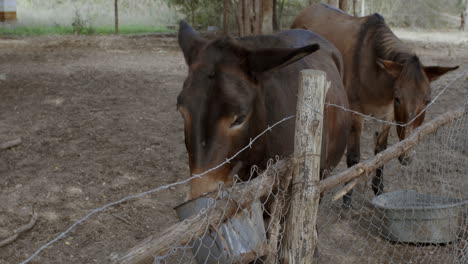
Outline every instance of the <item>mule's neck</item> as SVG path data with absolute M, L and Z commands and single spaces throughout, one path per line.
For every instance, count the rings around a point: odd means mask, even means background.
M 372 23 L 372 31 L 374 43 L 373 44 L 375 52 L 376 57 L 382 59 L 394 61 L 399 63 L 404 64 L 413 57 L 415 56 L 414 52 L 394 34 L 391 30 L 385 23 L 385 22 L 381 16 L 377 14 L 375 14 L 371 16 L 370 15 L 368 23 Z

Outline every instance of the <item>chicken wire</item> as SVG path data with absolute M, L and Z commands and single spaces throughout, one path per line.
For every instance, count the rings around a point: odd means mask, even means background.
M 465 263 L 468 259 L 468 230 L 466 221 L 467 205 L 461 205 L 455 217 L 457 226 L 451 228 L 456 231 L 455 237 L 452 241 L 433 243 L 427 241 L 423 243 L 398 241 L 383 232 L 391 222 L 382 211 L 374 207 L 371 202 L 374 197 L 370 182 L 370 176 L 367 181 L 355 187 L 352 208 L 343 208 L 341 200 L 332 202 L 332 197 L 341 186 L 325 193 L 319 208 L 317 226 L 319 234 L 318 241 L 318 263 Z M 230 241 L 231 237 L 222 231 L 226 222 L 216 222 L 210 223 L 208 215 L 211 209 L 219 205 L 218 199 L 232 199 L 230 191 L 242 184 L 238 181 L 228 188 L 221 186 L 216 196 L 210 199 L 208 208 L 198 214 L 205 220 L 200 225 L 205 227 L 202 237 L 193 235 L 189 243 L 172 245 L 164 256 L 154 256 L 154 263 L 280 263 L 279 257 L 283 232 L 283 225 L 288 206 L 287 197 L 287 174 L 275 171 L 273 183 L 268 188 L 267 195 L 258 200 L 258 206 L 237 207 L 235 215 L 244 215 L 263 214 L 265 240 L 254 247 L 245 249 L 243 254 L 236 255 L 230 252 L 230 244 L 248 243 L 249 237 L 237 242 Z M 462 117 L 442 127 L 421 141 L 415 149 L 416 155 L 411 163 L 404 167 L 396 159 L 385 165 L 384 174 L 385 194 L 403 190 L 413 190 L 418 193 L 441 197 L 446 197 L 466 201 L 468 186 L 468 122 L 466 113 Z M 423 225 L 412 224 L 415 233 L 424 233 Z M 248 229 L 251 224 L 240 221 L 235 228 Z M 417 214 L 410 210 L 408 222 L 415 221 Z M 252 169 L 251 179 L 259 175 L 258 169 Z M 445 218 L 444 214 L 436 212 L 435 218 Z M 274 170 L 271 161 L 266 170 Z M 468 114 L 468 97 L 464 107 Z M 205 255 L 202 259 L 198 254 Z M 421 221 L 431 221 L 430 218 Z
M 165 250 L 166 254 L 159 256 L 153 255 L 153 263 L 276 263 L 276 254 L 269 254 L 277 251 L 281 244 L 283 233 L 279 223 L 284 222 L 284 217 L 287 210 L 286 193 L 287 186 L 284 182 L 291 177 L 285 177 L 286 173 L 272 165 L 277 165 L 274 160 L 270 160 L 265 170 L 260 173 L 257 167 L 252 168 L 249 180 L 258 177 L 273 177 L 267 187 L 266 194 L 257 199 L 253 203 L 242 207 L 242 200 L 246 194 L 245 182 L 241 182 L 237 178 L 234 184 L 228 187 L 220 185 L 216 194 L 203 199 L 207 200 L 206 207 L 198 212 L 196 218 L 203 218 L 199 226 L 204 229 L 201 237 L 195 234 L 198 228 L 188 231 L 193 233 L 182 235 L 191 237 L 190 242 L 173 244 L 170 248 Z M 216 207 L 226 213 L 231 210 L 226 203 L 221 203 L 222 199 L 232 202 L 237 205 L 232 217 L 225 221 L 211 222 L 209 215 Z M 232 195 L 238 187 L 242 187 L 236 198 Z
M 405 230 L 396 230 L 398 222 L 389 215 L 373 206 L 371 201 L 375 197 L 371 187 L 371 177 L 356 187 L 353 196 L 352 208 L 343 208 L 341 200 L 332 202 L 333 195 L 341 186 L 326 193 L 319 208 L 319 219 L 318 217 L 320 263 L 468 263 L 468 228 L 466 220 L 468 209 L 467 203 L 468 195 L 468 96 L 465 102 L 465 114 L 460 118 L 440 128 L 434 133 L 423 139 L 416 147 L 416 155 L 411 163 L 406 166 L 401 165 L 396 159 L 386 164 L 383 172 L 384 186 L 384 193 L 402 195 L 401 190 L 412 190 L 422 195 L 429 195 L 433 197 L 445 197 L 440 199 L 452 199 L 461 202 L 449 216 L 444 209 L 435 210 L 427 207 L 421 209 L 409 209 L 403 222 Z M 420 242 L 416 240 L 409 242 L 403 237 L 409 233 L 419 234 L 420 237 L 429 236 L 431 230 L 427 230 L 428 225 L 435 230 L 443 228 L 442 232 L 450 231 L 455 232 L 453 241 L 428 241 Z M 403 200 L 409 197 L 399 197 Z

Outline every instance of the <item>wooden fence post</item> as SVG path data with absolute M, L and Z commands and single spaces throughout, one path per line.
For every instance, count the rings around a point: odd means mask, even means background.
M 317 242 L 316 220 L 320 194 L 319 184 L 320 178 L 320 161 L 324 106 L 324 99 L 329 85 L 324 72 L 316 70 L 303 70 L 300 74 L 296 115 L 296 119 L 294 153 L 295 164 L 292 181 L 290 207 L 286 222 L 284 239 L 281 254 L 281 263 L 290 264 L 312 264 L 314 252 Z

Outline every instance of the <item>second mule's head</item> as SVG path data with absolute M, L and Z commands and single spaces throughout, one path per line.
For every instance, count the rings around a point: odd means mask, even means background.
M 430 83 L 446 73 L 459 67 L 447 67 L 431 66 L 427 67 L 423 66 L 418 57 L 414 55 L 403 64 L 393 61 L 378 59 L 377 64 L 384 70 L 395 80 L 393 89 L 394 93 L 394 115 L 395 121 L 404 126 L 397 126 L 397 133 L 401 141 L 410 136 L 417 127 L 421 125 L 425 117 L 425 112 L 422 112 L 431 101 L 431 90 Z M 413 157 L 413 151 L 409 151 L 399 157 L 399 161 L 404 165 L 409 164 Z
M 190 171 L 192 175 L 202 175 L 191 180 L 189 198 L 195 198 L 203 194 L 217 189 L 220 182 L 229 183 L 233 180 L 233 174 L 249 172 L 250 166 L 263 162 L 267 145 L 263 136 L 248 149 L 235 158 L 220 166 L 228 158 L 233 156 L 250 143 L 250 140 L 267 128 L 265 108 L 261 90 L 269 87 L 262 87 L 257 77 L 267 71 L 284 66 L 302 58 L 319 49 L 317 44 L 296 48 L 247 49 L 234 40 L 227 38 L 219 40 L 209 41 L 201 37 L 186 22 L 181 22 L 178 36 L 181 49 L 188 67 L 188 74 L 177 100 L 177 108 L 184 120 L 185 143 L 188 154 Z

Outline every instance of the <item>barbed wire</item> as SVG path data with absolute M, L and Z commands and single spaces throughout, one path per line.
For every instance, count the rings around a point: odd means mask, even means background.
M 37 250 L 29 257 L 24 261 L 20 264 L 24 264 L 28 263 L 41 252 L 48 247 L 62 238 L 76 227 L 85 221 L 90 217 L 95 214 L 103 211 L 112 206 L 134 199 L 175 186 L 187 183 L 196 178 L 199 178 L 223 166 L 228 163 L 239 155 L 246 150 L 252 147 L 253 143 L 266 133 L 285 121 L 292 119 L 296 115 L 292 115 L 284 118 L 269 126 L 255 137 L 249 141 L 249 144 L 248 144 L 237 152 L 232 156 L 228 158 L 223 162 L 216 166 L 211 168 L 204 172 L 199 174 L 192 174 L 192 176 L 184 180 L 166 185 L 155 188 L 135 195 L 128 196 L 116 201 L 110 203 L 98 208 L 94 209 L 84 217 L 77 221 L 66 230 L 53 239 L 42 246 Z
M 252 139 L 250 139 L 249 143 L 232 156 L 228 158 L 223 162 L 199 174 L 193 174 L 187 179 L 155 188 L 138 194 L 128 196 L 116 201 L 107 204 L 101 207 L 94 209 L 85 216 L 77 221 L 56 237 L 43 245 L 24 261 L 20 264 L 25 264 L 30 262 L 35 257 L 48 247 L 62 238 L 76 227 L 95 214 L 103 211 L 112 206 L 134 199 L 150 194 L 179 185 L 187 183 L 196 178 L 199 178 L 207 174 L 220 168 L 231 161 L 243 152 L 252 147 L 252 144 L 269 131 L 280 124 L 295 117 L 295 115 L 290 115 L 278 121 L 264 130 Z M 461 73 L 443 88 L 433 100 L 416 116 L 412 120 L 405 124 L 396 123 L 376 118 L 370 115 L 366 115 L 356 111 L 346 108 L 342 106 L 330 103 L 325 103 L 325 105 L 336 107 L 349 112 L 380 122 L 403 127 L 407 126 L 413 122 L 438 100 L 439 97 L 454 83 L 464 75 L 465 75 L 466 71 Z M 322 116 L 324 115 L 321 111 L 309 106 L 317 113 Z

